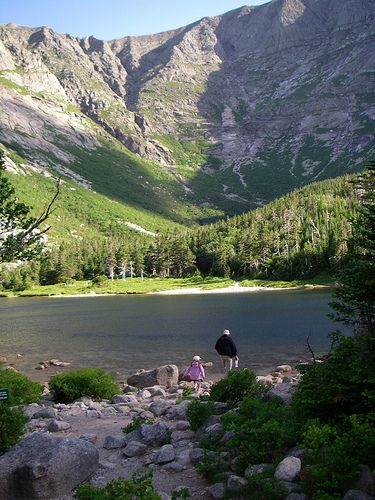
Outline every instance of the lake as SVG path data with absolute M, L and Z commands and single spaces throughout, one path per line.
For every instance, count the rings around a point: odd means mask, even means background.
M 188 364 L 192 356 L 198 354 L 205 360 L 214 362 L 214 368 L 207 370 L 207 378 L 220 372 L 219 360 L 214 348 L 216 340 L 225 328 L 230 330 L 239 352 L 240 366 L 252 368 L 259 374 L 273 370 L 278 364 L 293 363 L 310 359 L 306 343 L 307 336 L 317 356 L 324 354 L 329 348 L 328 334 L 339 326 L 327 318 L 331 291 L 281 290 L 245 293 L 190 295 L 149 295 L 43 298 L 0 298 L 0 355 L 4 356 L 20 370 L 36 380 L 46 380 L 57 370 L 52 368 L 42 372 L 34 369 L 39 361 L 55 358 L 72 363 L 72 368 L 94 366 L 115 372 L 120 379 L 141 368 L 151 369 L 164 364 L 177 364 L 181 369 Z M 17 353 L 21 354 L 22 358 L 16 359 Z

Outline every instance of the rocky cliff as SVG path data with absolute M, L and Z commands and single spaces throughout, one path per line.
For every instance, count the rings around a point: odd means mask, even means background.
M 48 27 L 26 28 L 10 24 L 0 27 L 0 140 L 6 146 L 19 152 L 38 168 L 60 171 L 86 185 L 99 189 L 104 180 L 110 185 L 109 155 L 102 159 L 103 144 L 123 145 L 157 168 L 153 175 L 152 189 L 159 189 L 157 169 L 170 179 L 173 195 L 192 204 L 233 213 L 261 204 L 297 186 L 361 169 L 364 161 L 374 154 L 375 3 L 371 0 L 274 0 L 260 7 L 244 7 L 213 18 L 205 18 L 189 26 L 160 34 L 103 41 L 91 37 L 82 39 L 56 33 Z M 81 158 L 89 154 L 99 165 L 95 171 Z M 146 197 L 150 186 L 141 182 L 139 187 Z M 116 168 L 126 168 L 120 161 Z

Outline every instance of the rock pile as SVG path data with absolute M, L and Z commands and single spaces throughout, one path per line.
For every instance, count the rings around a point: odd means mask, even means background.
M 46 397 L 41 404 L 24 405 L 23 411 L 28 418 L 28 435 L 9 451 L 0 458 L 0 486 L 4 500 L 39 498 L 49 498 L 71 500 L 73 496 L 72 490 L 83 481 L 89 479 L 93 485 L 101 486 L 118 477 L 130 478 L 133 473 L 143 467 L 152 469 L 154 486 L 163 500 L 170 500 L 173 491 L 183 487 L 188 488 L 192 499 L 223 499 L 231 492 L 231 498 L 242 498 L 241 491 L 252 476 L 262 473 L 271 464 L 260 464 L 249 466 L 242 477 L 235 474 L 237 460 L 231 458 L 228 452 L 222 451 L 220 464 L 226 481 L 210 485 L 198 474 L 195 467 L 206 453 L 198 444 L 204 436 L 222 435 L 220 442 L 223 446 L 233 435 L 234 430 L 224 433 L 220 419 L 229 409 L 225 403 L 215 402 L 215 412 L 199 430 L 192 432 L 186 415 L 191 399 L 183 399 L 184 390 L 191 384 L 184 382 L 145 386 L 144 381 L 157 375 L 175 377 L 175 369 L 162 367 L 155 370 L 136 374 L 138 387 L 126 385 L 121 393 L 108 400 L 94 401 L 89 398 L 81 398 L 71 404 L 57 404 Z M 305 459 L 304 450 L 291 450 L 277 466 L 274 477 L 285 485 L 287 492 L 286 500 L 305 500 L 306 496 L 299 490 L 298 482 Z M 277 368 L 279 375 L 269 374 L 276 379 L 271 389 L 272 393 L 289 397 L 299 378 L 286 364 Z M 209 393 L 211 383 L 207 382 L 202 385 L 205 393 Z M 355 484 L 350 494 L 360 489 L 365 496 L 365 489 Z M 127 425 L 133 423 L 131 432 L 123 432 Z M 346 498 L 366 498 L 356 496 Z

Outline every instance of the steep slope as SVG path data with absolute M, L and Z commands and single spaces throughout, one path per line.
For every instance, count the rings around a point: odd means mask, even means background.
M 9 147 L 21 151 L 31 162 L 59 171 L 110 196 L 131 201 L 179 220 L 198 219 L 245 211 L 306 183 L 361 169 L 363 162 L 374 154 L 374 137 L 375 5 L 372 0 L 275 0 L 259 7 L 244 7 L 213 18 L 205 18 L 186 27 L 156 35 L 126 38 L 104 42 L 91 37 L 82 40 L 57 33 L 46 27 L 32 29 L 9 25 L 0 28 L 0 140 Z M 133 156 L 122 147 L 127 147 L 138 156 Z M 122 186 L 130 181 L 129 190 Z
M 71 180 L 65 178 L 60 187 L 60 193 L 54 205 L 54 209 L 47 222 L 52 227 L 47 235 L 48 246 L 54 247 L 62 242 L 88 240 L 101 241 L 115 239 L 129 242 L 141 238 L 151 241 L 158 232 L 162 233 L 169 232 L 182 227 L 177 224 L 153 212 L 116 201 L 79 185 Z M 32 208 L 31 213 L 36 216 L 40 214 L 50 201 L 56 188 L 56 177 L 38 172 L 27 164 L 24 159 L 15 154 L 5 150 L 5 163 L 7 175 L 17 194 L 18 199 Z

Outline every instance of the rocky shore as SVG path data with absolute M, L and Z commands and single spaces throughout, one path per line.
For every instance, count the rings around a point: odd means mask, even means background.
M 227 484 L 210 485 L 196 472 L 195 465 L 203 458 L 199 442 L 203 435 L 220 431 L 219 415 L 213 415 L 197 433 L 192 431 L 186 416 L 187 408 L 194 394 L 188 399 L 183 399 L 184 390 L 190 384 L 179 380 L 178 368 L 172 364 L 149 371 L 140 371 L 127 379 L 133 385 L 123 384 L 121 393 L 109 400 L 93 401 L 89 398 L 82 398 L 71 404 L 56 404 L 46 391 L 41 404 L 24 405 L 23 411 L 28 418 L 27 435 L 15 446 L 0 458 L 0 487 L 5 499 L 17 498 L 22 499 L 30 498 L 29 491 L 33 492 L 33 498 L 61 498 L 68 500 L 73 498 L 73 490 L 82 482 L 89 479 L 92 485 L 104 485 L 116 477 L 130 478 L 141 467 L 153 470 L 153 484 L 163 500 L 169 500 L 173 491 L 180 488 L 188 488 L 192 499 L 224 498 L 225 487 L 239 488 L 245 479 L 236 477 L 228 463 Z M 261 382 L 272 383 L 271 393 L 288 400 L 300 376 L 287 365 L 280 365 L 277 370 L 265 377 L 257 377 Z M 287 482 L 290 490 L 294 488 L 290 468 L 298 469 L 295 463 L 300 458 L 293 458 L 285 473 L 278 472 L 278 477 Z M 146 421 L 137 429 L 126 434 L 122 430 L 136 418 L 140 418 Z M 227 404 L 215 403 L 217 412 L 222 414 L 228 410 Z M 203 392 L 208 394 L 213 382 L 204 382 Z

